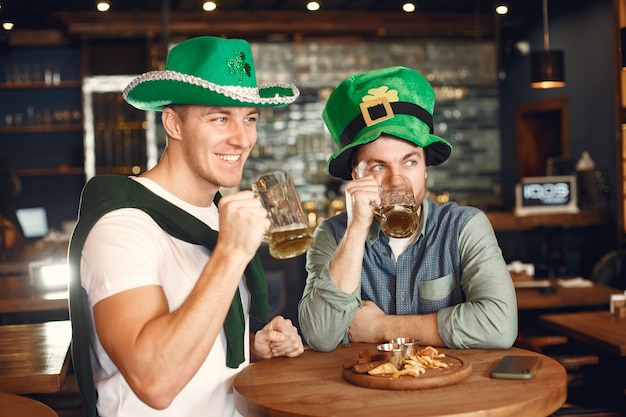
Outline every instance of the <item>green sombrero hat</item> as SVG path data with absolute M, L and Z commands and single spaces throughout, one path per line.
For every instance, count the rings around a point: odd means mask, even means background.
M 206 36 L 189 39 L 173 47 L 169 53 L 164 71 L 151 71 L 137 77 L 130 82 L 123 92 L 124 99 L 133 106 L 139 109 L 149 111 L 161 111 L 164 105 L 177 104 L 192 104 L 217 106 L 256 107 L 280 107 L 294 102 L 300 94 L 295 85 L 278 83 L 261 87 L 257 86 L 253 57 L 248 41 Z
M 408 141 L 425 149 L 427 165 L 439 165 L 450 157 L 452 147 L 447 141 L 433 134 L 433 113 L 435 98 L 435 93 L 428 81 L 419 73 L 411 69 L 399 66 L 370 71 L 351 76 L 339 84 L 333 91 L 328 99 L 322 114 L 323 119 L 335 143 L 339 146 L 340 150 L 331 155 L 327 163 L 328 172 L 335 177 L 347 180 L 351 180 L 351 158 L 356 147 L 372 142 L 383 134 L 391 135 Z

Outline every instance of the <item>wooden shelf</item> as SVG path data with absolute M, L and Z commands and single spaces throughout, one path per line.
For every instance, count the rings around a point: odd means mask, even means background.
M 61 167 L 57 168 L 47 168 L 25 169 L 17 169 L 16 172 L 19 176 L 25 177 L 46 176 L 78 175 L 84 175 L 84 171 L 83 167 Z
M 29 89 L 43 89 L 74 88 L 81 87 L 83 81 L 77 80 L 71 80 L 69 81 L 62 81 L 57 84 L 50 84 L 43 82 L 15 83 L 0 83 L 0 89 L 6 90 Z
M 61 125 L 28 125 L 5 127 L 0 127 L 0 133 L 44 133 L 67 132 L 81 132 L 83 128 L 82 124 L 65 124 Z
M 495 231 L 516 231 L 529 230 L 541 227 L 550 228 L 568 228 L 592 226 L 609 224 L 616 221 L 615 214 L 610 210 L 582 210 L 578 213 L 541 214 L 524 216 L 517 216 L 511 212 L 490 212 L 486 213 Z
M 143 166 L 136 165 L 134 166 L 100 166 L 96 167 L 96 175 L 108 174 L 125 175 L 137 175 L 142 172 L 145 172 L 146 168 Z M 140 170 L 139 172 L 135 172 L 135 169 L 139 166 Z

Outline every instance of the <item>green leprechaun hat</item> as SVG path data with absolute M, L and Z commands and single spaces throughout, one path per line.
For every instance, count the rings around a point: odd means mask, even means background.
M 261 87 L 257 87 L 253 56 L 248 42 L 244 40 L 204 36 L 184 41 L 172 48 L 168 55 L 165 70 L 148 72 L 133 79 L 123 92 L 124 99 L 130 104 L 138 109 L 150 111 L 161 111 L 164 105 L 177 104 L 189 104 L 219 106 L 254 107 L 280 107 L 294 102 L 300 94 L 295 85 L 278 83 Z
M 435 100 L 435 93 L 428 81 L 415 70 L 398 66 L 361 73 L 351 76 L 339 84 L 330 95 L 323 111 L 322 116 L 334 141 L 339 147 L 339 151 L 331 155 L 327 163 L 328 172 L 335 177 L 347 180 L 351 180 L 351 158 L 354 151 L 358 146 L 372 142 L 383 134 L 391 135 L 408 141 L 425 149 L 426 165 L 439 165 L 450 157 L 452 147 L 447 141 L 433 134 L 433 112 Z

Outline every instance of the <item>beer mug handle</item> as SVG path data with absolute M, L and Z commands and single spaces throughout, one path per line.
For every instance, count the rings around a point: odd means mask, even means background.
M 380 205 L 375 206 L 373 205 L 372 205 L 372 210 L 374 214 L 375 218 L 381 219 L 383 215 L 382 212 L 382 208 L 384 208 Z

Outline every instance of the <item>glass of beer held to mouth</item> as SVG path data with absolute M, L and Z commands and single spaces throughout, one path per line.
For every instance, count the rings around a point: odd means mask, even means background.
M 419 217 L 417 213 L 417 206 L 410 181 L 405 177 L 401 175 L 394 175 L 385 178 L 380 186 L 381 204 L 373 210 L 380 223 L 382 231 L 387 235 L 394 238 L 406 238 L 410 236 L 417 230 L 419 223 Z
M 267 210 L 271 225 L 265 240 L 269 245 L 270 255 L 278 259 L 284 259 L 296 257 L 306 252 L 313 244 L 314 240 L 308 228 L 308 222 L 292 179 L 289 173 L 280 170 L 262 174 L 253 182 L 253 189 L 259 197 L 263 206 Z

